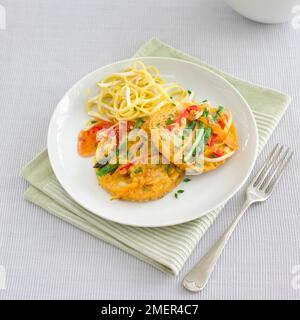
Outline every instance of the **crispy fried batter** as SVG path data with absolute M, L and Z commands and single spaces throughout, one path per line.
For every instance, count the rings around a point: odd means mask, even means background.
M 113 199 L 120 199 L 132 201 L 147 201 L 161 198 L 166 194 L 174 189 L 181 181 L 184 175 L 183 171 L 173 165 L 157 164 L 137 164 L 132 166 L 127 174 L 121 174 L 119 168 L 112 174 L 108 174 L 102 177 L 98 177 L 99 183 L 103 188 L 113 195 Z
M 171 138 L 171 144 L 169 145 L 165 143 L 162 139 L 159 139 L 158 144 L 156 139 L 154 143 L 159 150 L 166 156 L 170 159 L 171 162 L 176 164 L 180 169 L 185 170 L 192 170 L 199 173 L 206 172 L 214 170 L 226 162 L 226 160 L 218 162 L 213 163 L 209 162 L 204 162 L 204 166 L 201 167 L 197 166 L 193 163 L 180 163 L 175 160 L 174 151 L 174 146 Z M 167 106 L 162 109 L 158 112 L 152 115 L 149 125 L 150 130 L 155 129 L 166 129 L 172 127 L 172 124 L 167 126 L 167 121 L 169 118 L 176 119 L 180 113 L 177 108 L 174 108 L 174 106 Z M 232 124 L 229 130 L 229 136 L 236 144 L 237 138 L 237 133 L 235 128 L 233 124 Z

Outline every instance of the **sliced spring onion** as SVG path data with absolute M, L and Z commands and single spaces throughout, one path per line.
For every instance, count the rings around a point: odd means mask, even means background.
M 189 129 L 194 130 L 195 127 L 197 123 L 195 120 L 191 121 L 186 127 L 186 129 Z
M 139 167 L 135 169 L 134 172 L 136 174 L 141 173 L 139 172 L 143 172 L 143 168 L 141 167 Z
M 93 167 L 94 168 L 101 168 L 107 165 L 107 160 L 101 160 L 96 163 L 95 164 Z
M 97 175 L 97 176 L 101 177 L 106 175 L 110 173 L 112 173 L 116 171 L 119 165 L 120 164 L 108 164 L 98 170 Z
M 207 109 L 205 109 L 202 114 L 202 117 L 205 118 L 207 117 L 209 113 Z
M 212 133 L 212 132 L 211 128 L 207 127 L 209 128 L 205 128 L 204 133 L 204 144 L 206 144 Z
M 170 164 L 166 164 L 165 167 L 167 174 L 169 174 L 170 168 Z
M 141 128 L 141 127 L 144 122 L 145 121 L 141 118 L 138 118 L 134 126 L 134 129 L 138 129 Z
M 174 121 L 170 116 L 166 121 L 166 125 L 169 125 L 174 123 Z
M 192 156 L 194 151 L 197 147 L 201 141 L 203 137 L 204 129 L 202 128 L 198 130 L 196 134 L 196 137 L 195 141 L 192 146 L 189 152 L 185 158 L 185 162 L 188 162 Z
M 219 106 L 217 113 L 218 111 L 218 113 L 223 112 L 224 112 L 225 108 L 223 106 Z
M 218 113 L 217 112 L 213 114 L 212 119 L 214 122 L 217 122 L 219 117 Z

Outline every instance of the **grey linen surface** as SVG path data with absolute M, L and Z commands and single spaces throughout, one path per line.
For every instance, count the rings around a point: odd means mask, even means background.
M 294 101 L 263 152 L 262 159 L 276 141 L 288 144 L 297 151 L 299 143 L 299 110 L 300 30 L 294 30 L 289 24 L 268 26 L 253 23 L 239 16 L 220 1 L 181 0 L 151 1 L 80 1 L 76 0 L 54 1 L 33 1 L 0 0 L 7 12 L 7 29 L 0 32 L 0 80 L 1 124 L 0 183 L 0 265 L 4 266 L 7 274 L 7 290 L 0 290 L 0 299 L 19 298 L 74 298 L 109 299 L 118 298 L 140 299 L 145 298 L 202 299 L 300 299 L 300 292 L 293 284 L 293 267 L 300 264 L 299 184 L 298 153 L 284 179 L 272 198 L 267 203 L 253 207 L 244 218 L 229 244 L 206 290 L 199 295 L 191 295 L 180 286 L 182 277 L 218 237 L 240 207 L 243 197 L 243 190 L 231 200 L 191 256 L 180 275 L 175 278 L 167 276 L 144 263 L 68 225 L 23 200 L 25 185 L 19 175 L 21 168 L 45 146 L 48 123 L 57 102 L 68 88 L 86 73 L 102 65 L 131 56 L 142 43 L 155 36 L 176 47 L 241 78 L 290 93 Z

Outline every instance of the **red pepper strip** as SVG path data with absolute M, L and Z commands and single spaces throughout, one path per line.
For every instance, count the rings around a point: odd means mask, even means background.
M 224 155 L 224 151 L 220 149 L 216 150 L 214 154 L 218 157 L 220 157 Z
M 77 144 L 78 152 L 81 156 L 85 157 L 89 157 L 94 156 L 97 148 L 98 143 L 96 140 L 97 132 L 103 129 L 107 129 L 111 127 L 113 124 L 112 122 L 104 121 L 99 121 L 99 122 L 87 130 L 82 130 L 79 135 Z
M 213 134 L 210 140 L 209 147 L 211 147 L 215 144 L 217 137 L 217 135 L 215 134 Z
M 176 124 L 172 124 L 165 127 L 167 128 L 170 132 L 176 127 Z
M 220 119 L 219 118 L 218 123 L 223 130 L 225 126 L 225 125 L 222 119 Z
M 196 105 L 192 105 L 186 108 L 187 111 L 193 111 L 191 110 L 198 111 L 199 109 L 200 108 Z
M 127 173 L 129 169 L 133 164 L 134 163 L 129 163 L 122 165 L 119 169 L 119 173 L 123 175 Z
M 198 111 L 199 109 L 200 108 L 196 105 L 191 105 L 181 112 L 179 116 L 176 120 L 177 123 L 181 124 L 181 122 L 183 118 L 187 118 L 189 115 L 191 111 Z
M 180 114 L 178 118 L 176 119 L 176 123 L 182 124 L 181 123 L 181 122 L 183 118 L 187 118 L 189 114 L 190 113 L 186 110 L 183 110 Z

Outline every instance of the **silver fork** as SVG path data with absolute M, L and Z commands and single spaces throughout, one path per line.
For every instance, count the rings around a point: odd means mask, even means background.
M 216 264 L 226 244 L 238 223 L 250 205 L 256 202 L 262 202 L 269 198 L 269 197 L 280 180 L 287 165 L 290 161 L 294 153 L 289 148 L 283 153 L 283 147 L 277 144 L 272 151 L 261 168 L 252 180 L 249 185 L 246 192 L 246 199 L 239 214 L 235 218 L 231 224 L 217 242 L 213 245 L 205 256 L 193 268 L 185 277 L 183 281 L 183 286 L 187 289 L 194 292 L 200 291 L 205 287 Z

